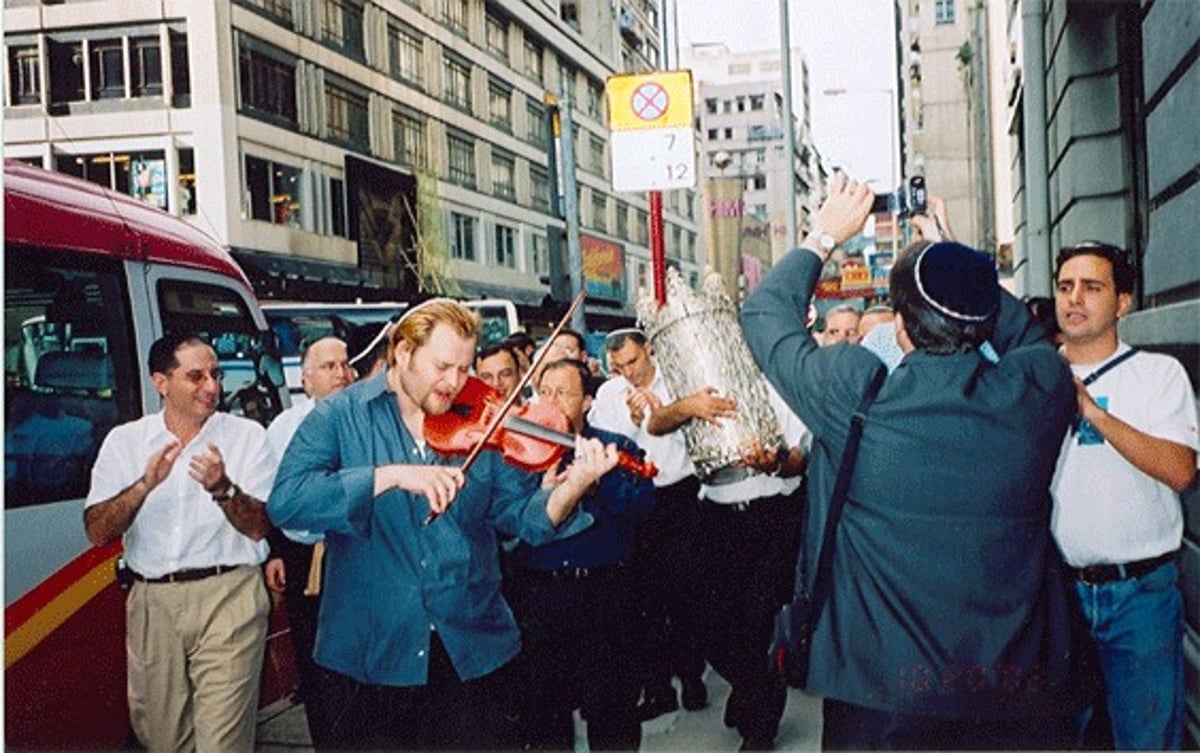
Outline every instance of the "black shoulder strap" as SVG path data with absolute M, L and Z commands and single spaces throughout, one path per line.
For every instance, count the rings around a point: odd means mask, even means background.
M 833 549 L 837 526 L 847 497 L 867 412 L 879 391 L 888 373 L 883 365 L 877 370 L 852 417 L 844 452 L 833 491 L 818 557 L 811 598 L 803 601 L 812 614 L 806 615 L 815 623 L 815 617 L 821 610 L 828 593 L 831 574 Z M 798 588 L 803 588 L 803 578 L 798 578 Z
M 1093 383 L 1106 373 L 1120 364 L 1130 358 L 1139 351 L 1135 348 L 1131 349 L 1120 355 L 1089 374 L 1081 380 L 1086 387 Z

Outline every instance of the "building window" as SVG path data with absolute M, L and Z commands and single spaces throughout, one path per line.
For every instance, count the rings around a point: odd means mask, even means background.
M 162 209 L 168 209 L 165 154 L 161 151 L 149 152 L 106 152 L 80 155 L 62 154 L 57 156 L 55 167 L 56 171 L 75 176 L 132 197 L 146 204 Z
M 346 221 L 347 217 L 346 211 L 344 182 L 340 179 L 330 178 L 329 184 L 330 188 L 330 203 L 331 219 L 330 228 L 334 236 L 347 237 L 348 226 Z
M 492 124 L 510 133 L 512 129 L 512 88 L 493 77 L 489 82 L 489 119 Z
M 764 190 L 766 187 L 766 176 L 762 174 L 757 174 L 746 179 L 746 190 Z
M 593 188 L 591 197 L 593 222 L 592 224 L 594 228 L 602 232 L 608 233 L 607 210 L 607 197 Z
M 616 208 L 616 226 L 613 234 L 620 238 L 626 238 L 628 233 L 629 213 L 629 205 L 622 201 L 618 201 Z
M 711 114 L 718 114 L 718 103 L 717 99 L 713 98 L 706 98 L 705 103 L 706 113 Z
M 452 258 L 468 261 L 475 261 L 476 257 L 475 246 L 475 233 L 476 219 L 471 216 L 460 214 L 456 212 L 451 212 L 450 217 L 451 222 L 450 235 L 450 248 Z
M 503 60 L 507 61 L 508 55 L 509 24 L 507 20 L 489 7 L 486 13 L 486 45 L 489 52 Z
M 467 61 L 447 53 L 444 57 L 445 80 L 444 85 L 444 99 L 450 104 L 461 109 L 470 111 L 471 107 L 470 92 L 470 65 Z
M 131 87 L 133 97 L 160 96 L 163 91 L 162 64 L 159 37 L 143 37 L 130 40 L 131 57 L 130 62 Z
M 284 62 L 282 58 L 270 56 L 259 50 L 243 43 L 240 54 L 241 107 L 283 120 L 294 127 L 297 123 L 297 114 L 295 72 L 295 62 Z
M 543 105 L 535 101 L 527 100 L 526 108 L 528 125 L 527 140 L 534 145 L 545 147 L 547 143 L 548 135 L 546 116 L 546 111 Z
M 468 16 L 468 0 L 441 0 L 442 8 L 442 17 L 451 31 L 462 36 L 467 36 L 468 32 L 467 20 Z
M 494 195 L 505 199 L 514 200 L 516 196 L 515 181 L 515 159 L 512 155 L 493 149 L 491 161 L 491 170 L 492 188 Z
M 548 241 L 546 236 L 535 234 L 529 234 L 529 257 L 530 269 L 533 274 L 540 276 L 549 274 L 549 264 Z
M 550 183 L 547 169 L 538 165 L 530 165 L 531 196 L 534 208 L 547 212 L 550 210 Z
M 544 54 L 542 46 L 536 41 L 526 38 L 524 41 L 524 70 L 527 75 L 540 85 L 542 83 L 544 75 Z
M 406 109 L 393 111 L 393 145 L 396 162 L 418 168 L 423 168 L 426 164 L 424 115 Z
M 329 138 L 344 145 L 361 150 L 369 149 L 370 141 L 369 130 L 368 102 L 367 97 L 326 81 L 325 89 L 327 129 Z
M 419 86 L 423 84 L 423 40 L 420 33 L 405 25 L 388 24 L 388 37 L 390 68 L 391 75 L 396 79 L 408 81 Z
M 301 207 L 300 203 L 302 171 L 298 168 L 246 155 L 245 160 L 245 199 L 248 205 L 245 211 L 249 218 L 297 228 L 301 228 Z
M 14 105 L 39 103 L 41 98 L 40 60 L 37 46 L 14 46 L 9 48 L 10 101 Z
M 764 109 L 765 96 L 760 94 L 761 95 L 752 95 L 749 97 L 750 107 L 751 111 L 760 111 Z
M 239 0 L 240 4 L 246 5 L 257 10 L 290 28 L 292 24 L 292 5 L 291 0 Z
M 646 212 L 642 210 L 637 210 L 636 217 L 636 223 L 634 229 L 634 237 L 636 242 L 642 245 L 647 245 L 649 237 L 648 228 L 648 216 Z
M 169 30 L 170 60 L 172 75 L 173 99 L 172 104 L 176 107 L 188 107 L 190 103 L 190 70 L 188 58 L 188 42 L 186 33 L 173 30 Z
M 954 0 L 935 0 L 935 23 L 939 25 L 955 24 L 955 7 Z
M 603 120 L 603 110 L 604 90 L 602 85 L 598 82 L 594 81 L 588 78 L 588 87 L 586 109 L 587 114 L 599 120 Z
M 69 42 L 60 42 L 47 38 L 47 45 L 49 56 L 48 70 L 54 74 L 48 78 L 51 104 L 62 104 L 85 100 L 83 45 L 81 41 Z
M 181 214 L 194 216 L 197 212 L 197 194 L 194 152 L 193 148 L 180 148 L 178 152 L 178 162 L 179 166 L 178 185 L 180 209 Z
M 576 84 L 575 77 L 575 71 L 571 66 L 560 59 L 558 68 L 559 72 L 559 80 L 560 90 L 564 89 L 568 98 L 574 101 Z
M 320 33 L 321 41 L 343 51 L 353 58 L 361 61 L 364 57 L 363 10 L 362 3 L 355 0 L 321 0 Z
M 589 136 L 589 156 L 592 169 L 599 175 L 604 175 L 605 167 L 605 144 L 604 140 L 595 136 Z
M 100 99 L 123 98 L 125 93 L 124 54 L 122 39 L 107 39 L 90 43 L 91 73 L 91 89 L 93 98 Z
M 494 244 L 495 262 L 498 266 L 513 269 L 517 268 L 516 247 L 516 229 L 510 226 L 496 224 L 494 228 Z
M 476 184 L 474 141 L 471 137 L 453 132 L 447 132 L 447 149 L 450 181 L 469 188 L 474 188 Z

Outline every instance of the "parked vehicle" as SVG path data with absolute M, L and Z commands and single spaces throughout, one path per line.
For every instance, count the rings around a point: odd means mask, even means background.
M 129 741 L 126 681 L 124 596 L 114 577 L 121 542 L 95 549 L 86 541 L 82 511 L 93 461 L 105 435 L 114 426 L 161 408 L 145 365 L 150 344 L 167 331 L 194 331 L 209 338 L 225 371 L 223 408 L 266 423 L 289 403 L 274 342 L 245 275 L 224 248 L 193 226 L 146 204 L 89 183 L 8 160 L 4 164 L 5 511 L 5 744 L 10 749 L 120 749 Z M 264 706 L 288 697 L 296 685 L 284 614 L 277 609 L 273 614 L 261 695 Z
M 366 355 L 387 324 L 399 318 L 408 308 L 408 303 L 289 303 L 263 302 L 263 311 L 272 330 L 276 336 L 288 387 L 294 400 L 303 400 L 299 362 L 305 345 L 326 336 L 335 336 L 348 343 L 352 363 Z M 500 341 L 519 327 L 515 305 L 507 299 L 473 299 L 462 302 L 479 312 L 483 320 L 480 344 L 484 345 Z

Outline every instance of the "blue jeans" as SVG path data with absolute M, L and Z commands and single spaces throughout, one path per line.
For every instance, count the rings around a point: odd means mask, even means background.
M 1182 598 L 1178 587 L 1176 564 L 1168 563 L 1137 580 L 1133 578 L 1096 585 L 1075 582 L 1075 588 L 1084 618 L 1096 643 L 1112 725 L 1113 742 L 1117 750 L 1146 749 L 1177 750 L 1181 747 L 1184 720 L 1183 665 L 1183 625 Z

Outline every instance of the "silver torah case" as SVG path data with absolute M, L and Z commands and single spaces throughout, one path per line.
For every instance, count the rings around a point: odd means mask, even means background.
M 667 270 L 665 305 L 660 308 L 652 295 L 642 294 L 637 304 L 639 322 L 645 331 L 672 397 L 677 399 L 711 386 L 722 396 L 736 399 L 737 416 L 714 423 L 697 419 L 686 421 L 681 428 L 689 453 L 701 482 L 710 485 L 721 485 L 735 482 L 754 474 L 753 470 L 739 465 L 745 451 L 756 440 L 764 447 L 785 447 L 781 424 L 769 401 L 765 378 L 755 362 L 745 341 L 736 310 L 724 289 L 721 276 L 713 271 L 706 275 L 699 291 L 692 291 L 675 268 Z

